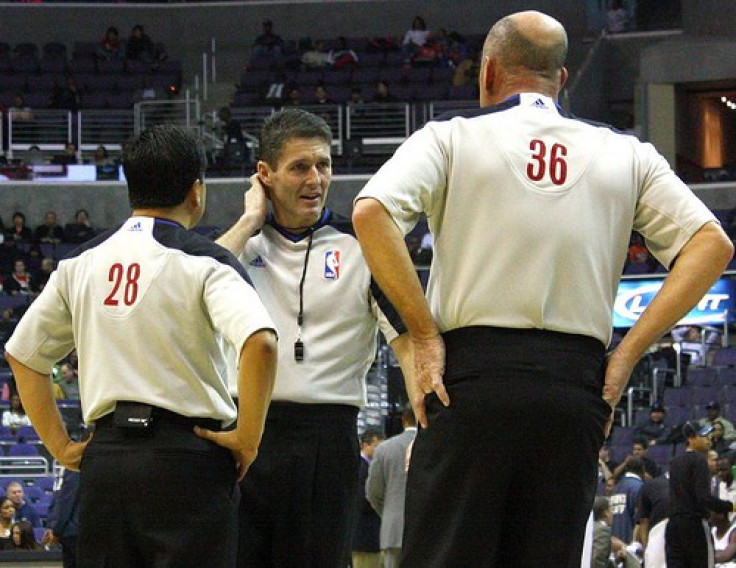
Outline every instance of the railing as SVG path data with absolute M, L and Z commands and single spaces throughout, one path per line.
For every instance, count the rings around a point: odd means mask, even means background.
M 190 98 L 188 91 L 185 98 L 181 100 L 147 101 L 136 103 L 133 110 L 134 116 L 134 126 L 136 134 L 152 126 L 167 123 L 171 123 L 190 128 L 200 130 L 200 122 L 201 116 L 199 99 Z
M 56 110 L 34 110 L 31 118 L 27 117 L 25 113 L 10 109 L 8 113 L 8 157 L 12 159 L 15 151 L 27 151 L 31 146 L 36 145 L 42 150 L 59 151 L 63 150 L 66 144 L 72 140 L 72 132 L 73 116 L 70 111 Z
M 47 475 L 51 473 L 48 458 L 41 456 L 0 456 L 0 470 L 5 475 L 17 477 L 39 475 Z
M 108 151 L 119 151 L 126 140 L 135 133 L 134 111 L 130 110 L 86 110 L 79 113 L 77 125 L 77 138 L 80 142 L 79 149 L 83 151 L 93 151 L 100 145 L 104 145 Z

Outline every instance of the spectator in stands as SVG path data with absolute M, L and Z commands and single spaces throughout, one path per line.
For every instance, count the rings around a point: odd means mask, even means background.
M 718 342 L 720 335 L 716 330 L 706 332 L 698 326 L 679 326 L 671 330 L 671 335 L 674 341 L 680 343 L 680 352 L 684 355 L 689 357 L 689 363 L 692 365 L 705 365 L 706 363 L 708 354 L 712 346 Z
M 637 512 L 637 526 L 635 530 L 634 537 L 642 546 L 647 557 L 656 554 L 663 557 L 664 553 L 664 543 L 662 526 L 654 532 L 650 550 L 650 534 L 654 528 L 669 517 L 669 480 L 668 473 L 656 478 L 644 481 L 639 497 Z M 657 539 L 657 534 L 661 534 L 661 538 Z
M 40 269 L 34 275 L 34 280 L 37 291 L 42 291 L 55 268 L 54 258 L 46 257 L 41 260 Z
M 390 92 L 390 88 L 388 82 L 383 80 L 379 80 L 376 84 L 376 90 L 372 99 L 371 102 L 376 103 L 388 103 L 397 101 L 396 97 Z
M 300 89 L 296 86 L 292 86 L 289 90 L 288 97 L 283 101 L 282 106 L 293 106 L 297 107 L 302 104 L 301 95 Z
M 68 74 L 64 86 L 56 86 L 53 91 L 51 106 L 54 108 L 68 110 L 75 112 L 79 110 L 82 94 L 82 90 L 78 85 L 74 76 Z
M 322 40 L 316 40 L 309 50 L 304 51 L 300 60 L 304 69 L 307 70 L 321 69 L 332 63 L 330 60 L 330 54 L 326 50 L 325 42 Z
M 57 154 L 52 157 L 51 163 L 54 164 L 64 165 L 77 164 L 79 163 L 79 159 L 77 153 L 77 148 L 75 144 L 69 141 L 65 146 L 63 154 Z
M 717 452 L 721 456 L 730 451 L 729 443 L 724 438 L 724 432 L 725 430 L 721 419 L 719 419 L 714 421 L 713 425 L 714 429 L 711 437 L 712 445 L 712 449 Z
M 642 270 L 652 271 L 656 268 L 657 262 L 646 247 L 640 234 L 632 232 L 630 240 L 627 258 L 627 266 L 632 266 L 641 267 Z
M 11 531 L 16 512 L 14 503 L 11 499 L 7 497 L 0 498 L 0 549 L 5 549 L 10 542 L 12 533 Z
M 314 104 L 318 105 L 331 104 L 336 103 L 330 97 L 325 86 L 319 83 L 314 90 Z
M 33 145 L 28 148 L 28 150 L 24 156 L 23 160 L 27 165 L 32 166 L 45 164 L 47 160 L 40 149 L 39 145 Z
M 327 61 L 328 64 L 337 69 L 344 68 L 353 68 L 357 66 L 359 62 L 358 55 L 352 49 L 348 49 L 345 37 L 339 36 L 336 40 L 334 48 L 329 51 Z
M 645 473 L 644 464 L 639 458 L 631 457 L 624 462 L 625 471 L 623 476 L 614 488 L 611 498 L 612 514 L 613 512 L 612 534 L 626 543 L 631 542 L 636 518 L 636 510 L 639 494 L 642 488 Z
M 80 400 L 78 374 L 77 370 L 70 362 L 63 362 L 60 367 L 60 372 L 61 378 L 58 384 L 62 389 L 65 400 Z
M 269 19 L 262 21 L 262 33 L 255 38 L 252 49 L 252 58 L 271 57 L 281 57 L 284 46 L 284 42 L 282 38 L 273 31 L 273 22 Z
M 11 481 L 6 488 L 6 495 L 13 503 L 15 507 L 15 518 L 16 522 L 29 522 L 32 527 L 40 527 L 41 525 L 38 513 L 32 505 L 25 500 L 24 489 L 22 484 L 17 481 Z
M 643 422 L 635 427 L 634 432 L 634 440 L 648 446 L 659 444 L 669 443 L 671 440 L 672 431 L 671 427 L 666 425 L 664 421 L 666 417 L 666 409 L 658 403 L 651 406 L 648 418 Z
M 619 466 L 617 466 L 613 473 L 617 480 L 626 472 L 629 462 L 636 461 L 641 462 L 645 473 L 650 478 L 655 478 L 659 476 L 661 472 L 659 466 L 652 459 L 647 456 L 647 445 L 637 441 L 632 444 L 632 451 Z
M 613 478 L 613 472 L 618 465 L 611 456 L 610 448 L 605 442 L 599 450 L 598 465 L 599 477 L 599 481 L 603 486 L 607 480 Z
M 103 39 L 98 47 L 96 52 L 98 57 L 105 60 L 120 59 L 123 57 L 124 53 L 123 47 L 119 39 L 119 34 L 117 28 L 111 25 L 107 30 Z
M 7 550 L 41 550 L 41 547 L 35 538 L 34 527 L 30 522 L 23 520 L 14 524 L 11 530 L 12 536 L 12 541 Z
M 158 55 L 156 47 L 150 37 L 145 33 L 142 25 L 135 25 L 132 29 L 126 45 L 125 54 L 126 59 L 133 60 L 138 60 L 149 63 L 152 63 L 158 60 Z
M 96 147 L 95 152 L 93 156 L 93 162 L 95 166 L 106 166 L 115 165 L 115 161 L 109 154 L 108 149 L 103 145 L 101 144 Z
M 12 225 L 5 230 L 5 242 L 11 241 L 23 243 L 31 243 L 33 240 L 33 233 L 31 229 L 26 226 L 26 218 L 23 212 L 17 211 L 13 213 L 12 220 Z
M 16 93 L 14 99 L 13 105 L 7 110 L 12 113 L 13 121 L 26 121 L 33 120 L 34 116 L 31 108 L 27 106 L 21 93 Z
M 410 29 L 405 34 L 402 44 L 402 51 L 411 59 L 423 45 L 424 46 L 431 32 L 427 28 L 425 20 L 420 16 L 416 16 L 413 21 Z
M 723 457 L 719 457 L 717 463 L 718 488 L 717 495 L 720 499 L 736 503 L 736 485 L 734 482 L 734 478 L 731 461 L 727 458 Z M 736 513 L 733 512 L 729 514 L 729 518 L 733 521 L 736 517 Z
M 48 211 L 44 217 L 44 223 L 36 228 L 34 235 L 34 241 L 38 244 L 47 244 L 56 245 L 64 242 L 65 237 L 63 228 L 58 224 L 57 215 L 54 211 Z
M 10 408 L 4 411 L 2 415 L 2 425 L 10 429 L 14 435 L 21 426 L 31 426 L 30 418 L 27 415 L 21 401 L 20 395 L 17 392 L 10 395 Z
M 13 295 L 24 294 L 29 295 L 38 290 L 31 274 L 27 271 L 24 259 L 19 258 L 14 261 L 14 267 L 12 272 L 3 279 L 3 290 L 7 293 Z
M 609 33 L 619 33 L 627 30 L 629 25 L 629 15 L 621 0 L 612 0 L 606 12 L 606 28 Z
M 720 403 L 716 400 L 711 400 L 706 406 L 706 417 L 700 419 L 698 422 L 700 426 L 710 425 L 714 425 L 717 420 L 723 425 L 724 430 L 723 437 L 726 442 L 730 444 L 736 440 L 736 431 L 732 423 L 720 414 L 721 408 Z
M 66 224 L 64 230 L 65 240 L 66 242 L 76 244 L 85 242 L 95 236 L 95 231 L 91 223 L 87 210 L 82 208 L 76 211 L 74 219 L 74 222 Z M 104 150 L 104 146 L 100 147 Z

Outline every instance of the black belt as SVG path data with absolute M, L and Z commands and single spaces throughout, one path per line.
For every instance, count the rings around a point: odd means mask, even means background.
M 163 408 L 147 405 L 140 403 L 142 407 L 149 406 L 152 412 L 153 424 L 157 422 L 165 422 L 185 426 L 191 428 L 197 426 L 215 431 L 222 431 L 222 422 L 211 418 L 195 417 L 188 417 Z M 115 427 L 114 418 L 114 411 L 95 420 L 95 428 L 106 427 Z

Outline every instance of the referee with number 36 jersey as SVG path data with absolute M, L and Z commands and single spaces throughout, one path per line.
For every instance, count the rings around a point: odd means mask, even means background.
M 238 483 L 257 454 L 275 374 L 276 340 L 272 322 L 238 262 L 227 250 L 188 230 L 200 220 L 205 209 L 206 189 L 203 180 L 206 160 L 201 142 L 191 132 L 171 125 L 148 129 L 124 146 L 123 162 L 133 214 L 121 227 L 97 237 L 62 261 L 45 289 L 29 309 L 5 347 L 24 405 L 45 446 L 64 467 L 81 470 L 81 486 L 78 555 L 80 567 L 232 567 L 235 550 Z M 87 445 L 70 441 L 52 396 L 50 368 L 76 347 L 79 355 L 81 404 L 85 422 L 95 423 L 95 433 Z M 238 379 L 239 410 L 228 393 L 227 356 L 234 347 L 239 354 Z

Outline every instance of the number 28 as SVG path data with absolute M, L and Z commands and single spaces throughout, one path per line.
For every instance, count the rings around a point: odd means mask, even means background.
M 113 284 L 112 290 L 105 300 L 103 305 L 114 306 L 119 305 L 119 299 L 122 285 L 122 300 L 126 306 L 130 306 L 136 301 L 138 293 L 138 280 L 140 276 L 140 265 L 134 262 L 125 268 L 121 263 L 116 263 L 110 266 L 107 280 Z M 122 282 L 125 277 L 125 283 Z
M 558 143 L 553 144 L 547 157 L 547 146 L 542 140 L 534 139 L 530 142 L 530 149 L 532 152 L 532 161 L 527 164 L 526 174 L 533 181 L 539 181 L 548 174 L 553 184 L 557 185 L 561 185 L 565 183 L 567 175 L 567 163 L 565 159 L 567 152 L 566 146 Z

